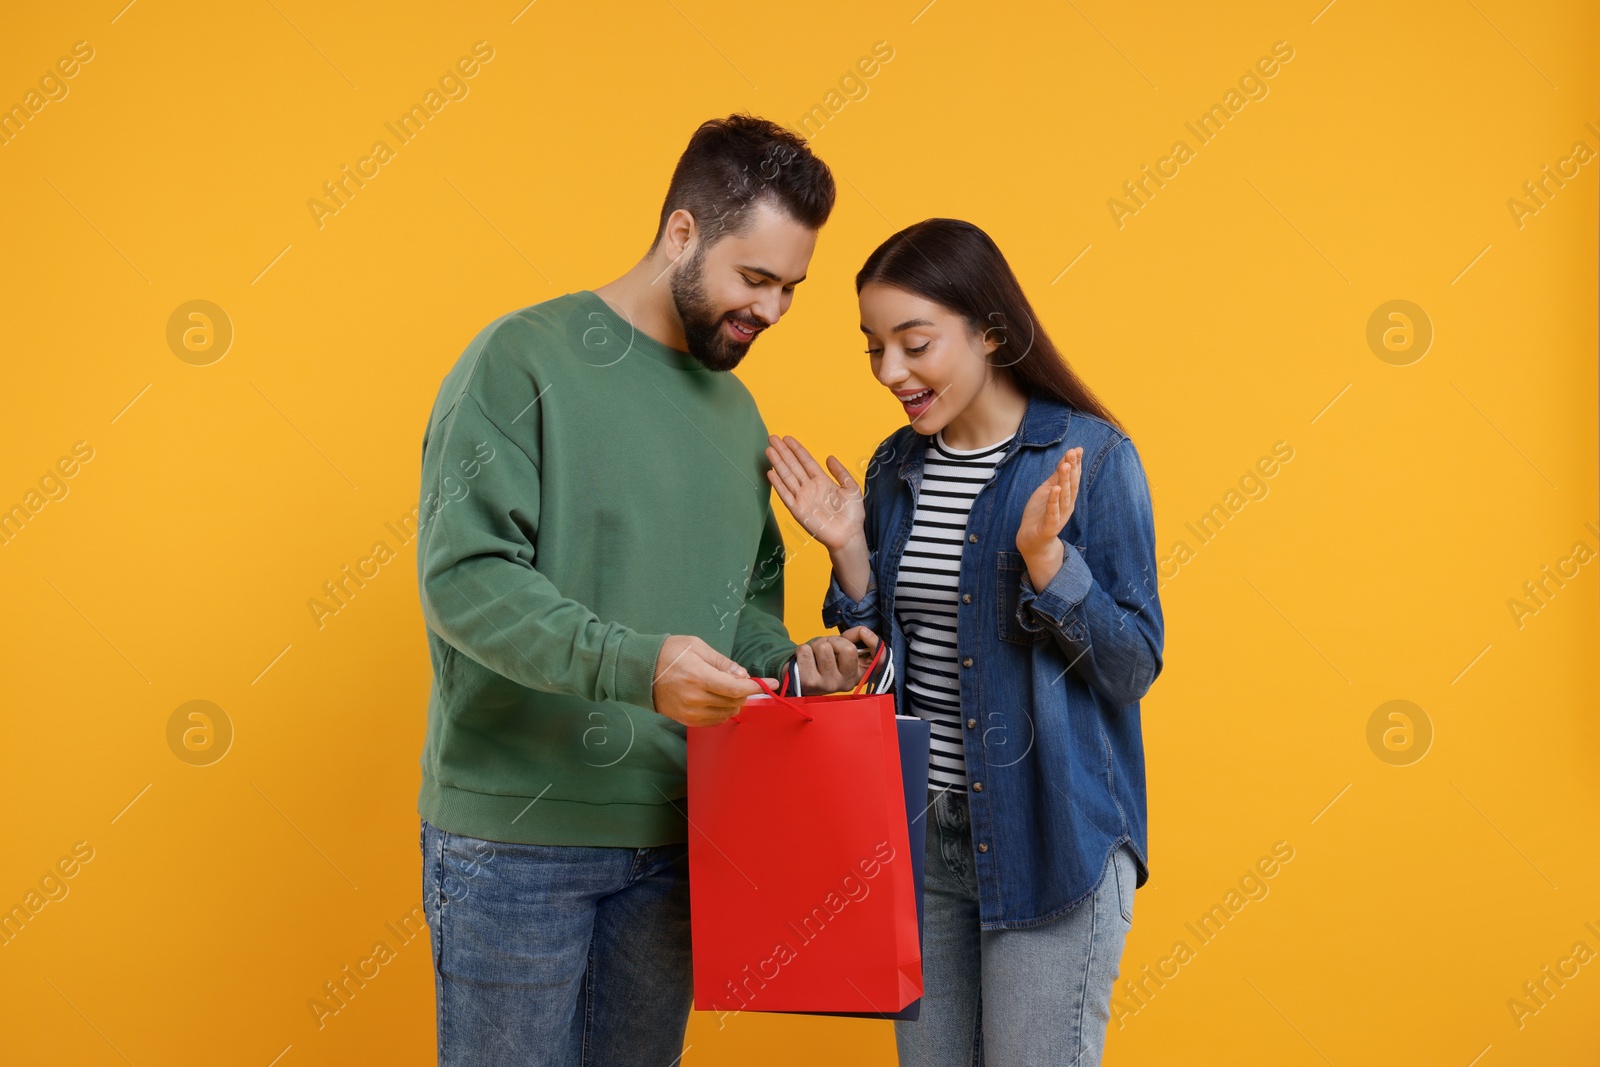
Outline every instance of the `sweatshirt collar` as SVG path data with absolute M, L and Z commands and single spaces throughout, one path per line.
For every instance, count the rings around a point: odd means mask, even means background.
M 713 373 L 690 353 L 678 350 L 646 334 L 620 315 L 593 290 L 581 290 L 576 295 L 591 307 L 586 317 L 611 335 L 620 355 L 608 356 L 609 362 L 619 362 L 630 354 L 638 354 L 680 370 Z M 586 329 L 585 346 L 592 348 L 588 341 Z

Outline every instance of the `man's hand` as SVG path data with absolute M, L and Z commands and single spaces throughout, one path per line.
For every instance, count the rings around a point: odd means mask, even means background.
M 657 662 L 652 688 L 655 711 L 687 726 L 716 726 L 740 710 L 745 699 L 762 691 L 745 669 L 719 653 L 698 637 L 683 635 L 667 636 Z
M 798 647 L 796 657 L 799 666 L 801 690 L 803 694 L 822 694 L 849 690 L 859 683 L 872 653 L 876 653 L 880 638 L 866 626 L 848 629 L 841 634 L 816 638 Z M 866 658 L 858 656 L 855 645 L 858 641 L 867 645 L 869 652 Z

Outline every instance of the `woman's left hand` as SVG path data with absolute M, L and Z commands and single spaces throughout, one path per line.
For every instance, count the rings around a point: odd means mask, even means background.
M 1073 513 L 1080 480 L 1083 449 L 1075 446 L 1065 453 L 1050 476 L 1033 492 L 1025 506 L 1016 539 L 1017 550 L 1025 557 L 1036 588 L 1041 585 L 1038 579 L 1043 575 L 1045 584 L 1059 568 L 1063 550 L 1058 536 Z

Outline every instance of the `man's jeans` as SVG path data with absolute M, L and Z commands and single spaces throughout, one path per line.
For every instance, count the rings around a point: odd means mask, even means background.
M 1015 930 L 980 931 L 967 794 L 931 788 L 927 815 L 923 957 L 924 996 L 918 1021 L 894 1023 L 901 1067 L 1045 1067 L 1051 1065 L 1098 1067 L 1109 1019 L 1109 1006 L 1125 940 L 1131 925 L 1136 869 L 1131 849 L 1118 847 L 1092 896 L 1057 918 L 1039 926 Z
M 527 845 L 482 840 L 443 831 L 422 820 L 423 901 L 431 932 L 436 984 L 438 1061 L 441 1067 L 507 1065 L 522 1067 L 669 1067 L 679 1061 L 692 998 L 687 844 L 636 848 Z

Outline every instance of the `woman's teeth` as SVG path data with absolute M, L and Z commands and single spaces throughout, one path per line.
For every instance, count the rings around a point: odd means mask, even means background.
M 900 398 L 902 403 L 913 406 L 921 402 L 930 396 L 934 391 L 930 389 L 926 389 L 918 393 L 908 396 L 904 396 Z

